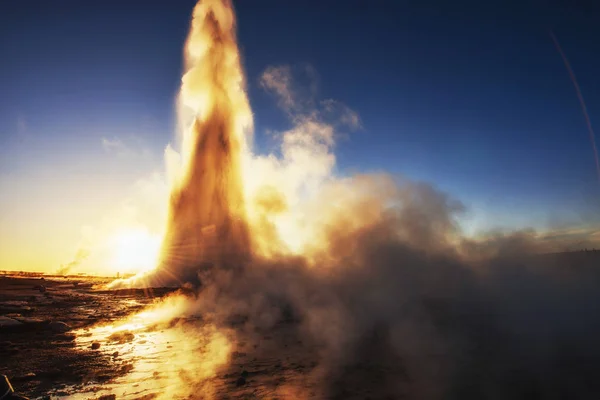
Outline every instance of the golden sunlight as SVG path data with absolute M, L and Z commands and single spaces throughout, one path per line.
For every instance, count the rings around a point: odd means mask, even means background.
M 111 245 L 113 253 L 112 267 L 116 270 L 122 273 L 137 273 L 150 271 L 156 267 L 161 243 L 161 236 L 151 233 L 145 229 L 138 228 L 134 229 L 122 230 L 113 236 Z

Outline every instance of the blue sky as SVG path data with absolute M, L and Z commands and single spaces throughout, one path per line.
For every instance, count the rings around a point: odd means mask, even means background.
M 571 6 L 553 6 L 541 1 L 510 2 L 438 1 L 235 1 L 238 18 L 238 35 L 248 79 L 249 96 L 255 116 L 255 145 L 258 152 L 270 149 L 266 130 L 286 129 L 288 120 L 257 81 L 266 67 L 273 65 L 312 66 L 316 72 L 320 98 L 339 100 L 360 114 L 363 129 L 339 139 L 336 151 L 340 175 L 358 171 L 386 171 L 434 183 L 476 210 L 481 227 L 546 227 L 592 223 L 600 218 L 600 189 L 588 134 L 572 83 L 547 31 L 554 30 L 576 73 L 593 122 L 600 126 L 600 6 L 589 2 Z M 2 214 L 5 224 L 14 216 L 34 218 L 40 213 L 68 215 L 80 222 L 97 217 L 101 209 L 118 200 L 140 176 L 162 168 L 162 151 L 174 134 L 174 100 L 181 76 L 181 51 L 194 1 L 125 1 L 19 0 L 0 4 L 0 177 Z M 135 162 L 115 154 L 111 139 L 138 150 Z

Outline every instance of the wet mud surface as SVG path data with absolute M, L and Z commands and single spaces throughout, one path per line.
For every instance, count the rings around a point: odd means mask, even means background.
M 314 383 L 308 378 L 316 369 L 316 349 L 299 338 L 293 324 L 283 322 L 276 327 L 277 333 L 254 331 L 248 334 L 248 341 L 240 340 L 235 320 L 231 322 L 231 335 L 226 338 L 227 350 L 220 348 L 218 341 L 200 317 L 172 320 L 169 324 L 158 326 L 147 323 L 141 311 L 172 293 L 173 289 L 133 290 L 110 290 L 100 289 L 110 281 L 97 278 L 25 278 L 0 276 L 0 373 L 8 376 L 18 394 L 31 398 L 98 399 L 110 399 L 199 398 L 237 399 L 296 398 L 295 390 L 310 393 Z M 225 351 L 227 362 L 215 367 L 209 362 L 220 358 Z M 284 355 L 280 349 L 287 349 Z
M 155 290 L 150 293 L 140 290 L 128 290 L 114 291 L 98 290 L 99 286 L 108 282 L 98 278 L 25 278 L 0 276 L 0 373 L 8 376 L 17 392 L 32 398 L 50 396 L 66 396 L 78 390 L 104 384 L 131 371 L 132 367 L 130 361 L 120 359 L 90 346 L 83 346 L 77 339 L 78 333 L 98 324 L 104 324 L 119 320 L 143 308 L 147 304 L 171 291 L 169 290 Z
M 194 399 L 387 399 L 406 398 L 483 399 L 487 398 L 534 399 L 556 398 L 597 399 L 600 392 L 597 307 L 598 263 L 586 256 L 586 263 L 573 257 L 553 274 L 561 288 L 577 287 L 578 291 L 554 289 L 542 297 L 533 296 L 544 288 L 541 280 L 519 300 L 514 308 L 504 292 L 495 309 L 489 306 L 488 297 L 469 297 L 470 302 L 451 302 L 445 297 L 419 297 L 419 309 L 432 325 L 419 325 L 420 319 L 409 319 L 404 331 L 392 330 L 384 321 L 360 332 L 360 339 L 340 352 L 330 351 L 344 344 L 337 334 L 333 343 L 324 344 L 315 339 L 335 336 L 308 334 L 296 315 L 282 306 L 275 318 L 259 324 L 262 308 L 255 306 L 253 317 L 241 317 L 234 301 L 220 320 L 210 315 L 211 307 L 195 308 L 206 296 L 169 289 L 135 290 L 103 290 L 108 281 L 96 278 L 27 277 L 0 276 L 0 374 L 7 375 L 18 393 L 33 399 L 61 398 L 70 400 L 97 399 L 107 400 Z M 228 307 L 220 296 L 211 304 L 215 310 Z M 329 329 L 330 318 L 325 318 L 319 329 Z M 539 321 L 552 321 L 556 325 L 540 325 Z M 507 326 L 526 330 L 513 332 Z

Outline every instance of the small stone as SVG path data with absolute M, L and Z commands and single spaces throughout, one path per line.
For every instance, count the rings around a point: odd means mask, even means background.
M 43 325 L 46 321 L 40 318 L 28 317 L 20 317 L 16 319 L 25 324 L 34 325 Z
M 116 352 L 112 353 L 112 356 L 116 358 L 117 356 L 118 358 L 119 352 L 118 351 L 114 351 Z
M 98 400 L 116 400 L 116 395 L 114 394 L 110 394 L 108 395 L 104 395 L 99 397 Z
M 249 374 L 247 370 L 243 370 L 241 374 L 241 377 L 246 378 L 247 378 Z
M 0 316 L 0 328 L 17 327 L 22 325 L 22 323 L 12 318 L 9 318 L 4 316 Z
M 90 347 L 91 347 L 92 350 L 96 350 L 100 348 L 100 346 L 101 346 L 99 342 L 93 342 Z
M 125 331 L 123 332 L 116 332 L 109 336 L 109 340 L 112 341 L 117 342 L 121 344 L 132 341 L 135 337 L 135 335 L 129 331 Z
M 239 377 L 236 381 L 236 386 L 242 386 L 246 384 L 246 379 L 243 377 Z
M 56 339 L 60 340 L 69 341 L 75 341 L 76 339 L 76 335 L 74 334 L 61 334 L 56 337 Z
M 49 326 L 52 331 L 63 333 L 68 331 L 71 329 L 69 325 L 61 321 L 52 321 Z
M 36 374 L 32 372 L 30 372 L 22 376 L 18 377 L 13 380 L 17 381 L 28 381 L 32 380 L 36 378 Z
M 134 367 L 133 364 L 126 364 L 121 367 L 121 372 L 126 373 L 128 373 L 133 370 Z

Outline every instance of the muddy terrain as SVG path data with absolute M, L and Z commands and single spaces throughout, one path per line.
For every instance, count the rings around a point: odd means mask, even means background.
M 110 280 L 99 278 L 5 276 L 0 277 L 0 374 L 7 375 L 18 393 L 32 398 L 107 399 L 150 399 L 173 393 L 174 398 L 295 398 L 291 387 L 308 389 L 313 385 L 306 376 L 317 366 L 314 348 L 303 343 L 289 321 L 278 324 L 277 335 L 267 332 L 253 331 L 249 342 L 238 341 L 236 331 L 242 321 L 230 321 L 231 334 L 226 338 L 227 350 L 223 354 L 212 332 L 204 330 L 207 323 L 200 318 L 176 319 L 160 327 L 145 324 L 144 316 L 133 320 L 126 319 L 171 293 L 173 289 L 129 290 L 108 290 L 103 287 Z M 224 354 L 228 362 L 215 368 L 209 364 Z M 290 350 L 283 355 L 281 349 Z
M 75 278 L 49 277 L 27 278 L 5 276 L 0 278 L 0 373 L 8 376 L 16 390 L 25 396 L 36 397 L 51 395 L 65 395 L 70 392 L 61 390 L 67 386 L 80 387 L 103 384 L 131 370 L 130 363 L 91 347 L 85 348 L 78 345 L 76 332 L 100 323 L 105 324 L 120 319 L 142 308 L 154 299 L 163 296 L 169 290 L 157 290 L 146 292 L 141 290 L 107 291 L 99 289 L 107 280 L 99 278 Z
M 107 290 L 105 278 L 0 276 L 0 374 L 7 375 L 18 393 L 31 398 L 112 399 L 369 399 L 422 398 L 467 399 L 500 398 L 523 399 L 562 398 L 597 398 L 600 391 L 597 375 L 600 352 L 596 339 L 599 326 L 597 309 L 598 253 L 579 253 L 543 258 L 544 273 L 553 279 L 524 280 L 530 276 L 509 274 L 505 285 L 488 286 L 497 292 L 470 292 L 457 299 L 420 295 L 405 302 L 395 329 L 384 318 L 362 330 L 333 331 L 338 313 L 323 313 L 317 331 L 307 332 L 309 313 L 302 316 L 275 299 L 260 295 L 259 287 L 244 279 L 251 289 L 251 296 L 215 296 L 215 286 L 197 292 L 179 289 Z M 352 305 L 361 290 L 369 292 L 363 281 L 347 293 L 346 304 Z M 322 311 L 323 299 L 316 298 L 312 313 Z M 354 322 L 365 305 L 361 302 L 350 317 Z M 242 309 L 253 312 L 246 315 L 235 312 Z M 254 302 L 253 307 L 239 307 Z

